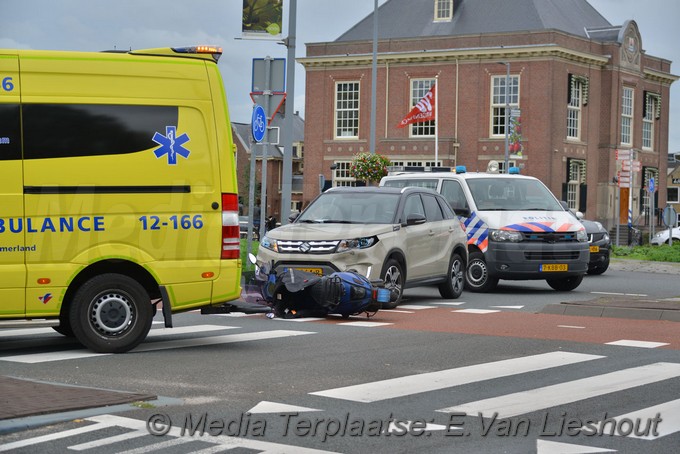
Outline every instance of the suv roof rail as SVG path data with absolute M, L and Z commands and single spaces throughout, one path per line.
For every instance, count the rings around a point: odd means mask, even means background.
M 437 167 L 429 166 L 387 166 L 388 174 L 402 173 L 409 172 L 433 172 L 431 173 L 440 172 L 452 172 L 455 170 L 451 167 L 445 166 L 435 166 Z

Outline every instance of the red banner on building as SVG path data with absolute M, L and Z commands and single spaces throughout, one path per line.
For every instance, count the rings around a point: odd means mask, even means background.
M 432 120 L 435 120 L 436 113 L 435 110 L 435 89 L 436 85 L 433 85 L 429 91 L 401 121 L 397 126 L 398 128 L 402 128 L 410 124 Z

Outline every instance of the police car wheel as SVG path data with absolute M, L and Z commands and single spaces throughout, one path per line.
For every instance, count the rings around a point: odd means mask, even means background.
M 122 353 L 134 348 L 145 339 L 151 327 L 153 316 L 153 310 L 149 296 L 142 285 L 130 277 L 117 274 L 105 274 L 94 277 L 81 286 L 74 295 L 70 313 L 70 324 L 77 340 L 92 351 L 104 353 Z
M 404 284 L 405 275 L 401 265 L 396 259 L 389 259 L 383 267 L 381 275 L 385 288 L 389 289 L 394 296 L 388 303 L 382 302 L 382 309 L 391 309 L 396 308 L 401 301 Z
M 583 279 L 584 275 L 579 275 L 577 276 L 571 276 L 562 278 L 558 278 L 548 279 L 547 282 L 549 286 L 558 291 L 570 291 L 576 289 L 581 283 Z
M 487 292 L 493 290 L 496 286 L 499 280 L 490 276 L 488 266 L 484 259 L 483 253 L 477 251 L 471 253 L 469 257 L 469 261 L 465 275 L 465 285 L 468 290 L 475 292 Z
M 456 253 L 453 253 L 449 265 L 446 281 L 438 285 L 439 292 L 442 298 L 451 299 L 456 299 L 462 294 L 464 285 L 464 275 L 465 265 L 460 255 Z

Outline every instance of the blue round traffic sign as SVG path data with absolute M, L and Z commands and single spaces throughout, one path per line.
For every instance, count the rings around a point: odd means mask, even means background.
M 655 192 L 655 181 L 653 177 L 649 179 L 649 184 L 648 186 L 650 194 Z
M 252 135 L 254 140 L 259 143 L 264 139 L 266 128 L 266 115 L 264 109 L 261 105 L 255 105 L 253 111 L 251 125 Z

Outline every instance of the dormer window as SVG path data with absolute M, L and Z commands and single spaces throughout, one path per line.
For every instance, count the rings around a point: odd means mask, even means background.
M 437 22 L 447 21 L 451 21 L 453 13 L 453 0 L 434 0 L 434 21 Z

